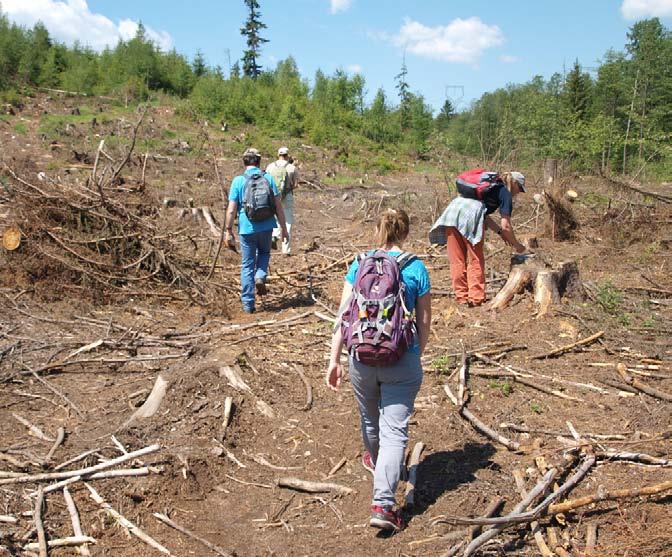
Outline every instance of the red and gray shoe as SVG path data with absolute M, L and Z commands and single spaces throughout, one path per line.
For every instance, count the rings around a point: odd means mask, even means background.
M 375 466 L 372 460 L 372 459 L 371 455 L 369 451 L 365 451 L 363 455 L 362 456 L 361 463 L 362 461 L 362 466 L 373 475 L 375 474 Z
M 399 512 L 376 505 L 372 505 L 371 510 L 370 526 L 390 531 L 398 532 L 404 528 L 404 522 Z

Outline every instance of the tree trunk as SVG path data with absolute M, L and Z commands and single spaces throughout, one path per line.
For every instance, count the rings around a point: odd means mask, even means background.
M 523 292 L 528 286 L 533 286 L 535 302 L 538 306 L 537 318 L 542 317 L 548 313 L 554 304 L 558 304 L 563 296 L 581 299 L 585 299 L 585 293 L 579 275 L 578 267 L 575 261 L 566 261 L 561 263 L 553 268 L 531 259 L 522 260 L 515 256 L 512 260 L 512 268 L 506 283 L 491 302 L 491 309 L 498 310 L 505 308 L 516 294 Z

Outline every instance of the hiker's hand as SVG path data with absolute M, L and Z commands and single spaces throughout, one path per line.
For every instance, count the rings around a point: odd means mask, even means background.
M 330 362 L 327 370 L 326 377 L 326 382 L 328 387 L 333 391 L 337 391 L 341 384 L 343 371 L 340 362 Z
M 526 252 L 527 250 L 526 246 L 523 244 L 519 242 L 514 247 L 515 249 L 518 254 L 522 254 Z
M 286 227 L 283 227 L 281 231 L 282 239 L 283 242 L 289 242 L 289 235 L 288 231 Z
M 235 239 L 232 232 L 228 231 L 226 231 L 225 236 L 225 242 L 226 244 L 229 249 L 234 249 L 235 247 Z

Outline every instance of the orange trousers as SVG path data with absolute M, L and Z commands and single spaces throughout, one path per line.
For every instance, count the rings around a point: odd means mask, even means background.
M 484 239 L 474 246 L 465 239 L 455 227 L 447 227 L 447 250 L 450 266 L 452 285 L 456 301 L 460 303 L 471 303 L 480 306 L 485 300 L 485 263 L 483 247 Z

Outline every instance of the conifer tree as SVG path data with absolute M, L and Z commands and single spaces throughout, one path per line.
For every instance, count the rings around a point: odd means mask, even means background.
M 246 37 L 247 49 L 244 51 L 242 61 L 244 75 L 256 79 L 261 72 L 261 68 L 257 63 L 260 53 L 260 48 L 262 44 L 268 42 L 268 40 L 260 36 L 260 31 L 267 27 L 261 20 L 260 6 L 257 0 L 244 0 L 249 12 L 245 25 L 240 31 L 242 35 Z
M 400 73 L 396 75 L 394 78 L 396 82 L 395 87 L 397 89 L 400 102 L 399 110 L 401 127 L 403 129 L 407 129 L 409 124 L 410 116 L 410 103 L 411 97 L 409 83 L 406 81 L 408 72 L 404 57 Z
M 192 70 L 194 74 L 197 78 L 202 77 L 207 71 L 207 67 L 205 62 L 205 58 L 200 50 L 198 50 L 194 58 L 192 65 Z

